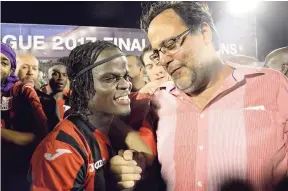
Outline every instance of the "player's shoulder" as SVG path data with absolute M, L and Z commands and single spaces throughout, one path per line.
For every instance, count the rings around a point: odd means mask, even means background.
M 49 160 L 49 156 L 45 153 L 63 154 L 67 153 L 72 154 L 72 155 L 81 157 L 81 155 L 87 155 L 86 147 L 84 142 L 83 141 L 83 137 L 81 137 L 81 135 L 77 130 L 74 124 L 70 121 L 66 119 L 64 119 L 56 125 L 52 132 L 49 133 L 41 142 L 38 146 L 34 153 L 32 158 L 32 162 L 39 159 L 39 157 L 48 156 L 48 160 Z
M 75 125 L 70 121 L 66 119 L 65 119 L 61 121 L 55 126 L 55 127 L 52 132 L 49 133 L 42 141 L 39 146 L 40 148 L 41 146 L 43 150 L 47 150 L 47 149 L 59 146 L 63 146 L 63 145 L 67 146 L 77 144 L 81 147 L 84 145 L 83 140 L 81 133 L 79 133 Z

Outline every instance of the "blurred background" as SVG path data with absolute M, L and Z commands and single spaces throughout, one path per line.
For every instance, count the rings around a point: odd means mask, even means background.
M 207 2 L 210 8 L 219 34 L 220 48 L 222 47 L 222 54 L 243 54 L 249 56 L 257 57 L 260 62 L 263 62 L 267 54 L 273 50 L 288 45 L 288 26 L 287 22 L 288 14 L 287 8 L 288 2 L 282 1 L 265 1 L 261 2 L 255 1 L 244 1 L 242 3 L 230 6 L 228 2 L 224 1 L 219 1 Z M 125 28 L 129 30 L 116 30 L 123 34 L 115 34 L 115 30 L 107 30 L 102 31 L 102 36 L 109 33 L 112 38 L 118 35 L 127 37 L 126 33 L 132 32 L 135 38 L 138 38 L 141 46 L 141 39 L 146 37 L 141 34 L 140 30 L 131 30 L 129 29 L 139 29 L 139 19 L 142 12 L 142 7 L 146 2 L 65 2 L 24 2 L 1 2 L 1 23 L 17 23 L 36 24 L 59 25 L 86 26 L 116 28 Z M 3 42 L 3 37 L 7 32 L 2 25 L 1 29 Z M 68 54 L 68 51 L 62 53 L 57 56 L 64 56 Z M 69 26 L 60 30 L 68 30 Z M 54 51 L 53 53 L 54 57 L 58 54 Z M 76 32 L 80 28 L 73 28 Z M 11 28 L 7 31 L 11 34 Z M 139 54 L 137 49 L 134 53 Z M 46 57 L 43 54 L 39 57 Z M 19 26 L 15 27 L 19 31 Z M 53 32 L 54 36 L 58 32 Z

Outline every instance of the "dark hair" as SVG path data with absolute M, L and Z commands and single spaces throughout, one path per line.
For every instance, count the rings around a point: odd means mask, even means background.
M 136 63 L 138 67 L 145 67 L 144 63 L 142 61 L 139 56 L 135 55 L 126 55 L 127 59 L 129 57 L 135 57 L 136 59 Z
M 62 57 L 58 59 L 57 62 L 60 62 L 64 64 L 65 65 L 67 65 L 68 59 L 68 57 Z
M 73 92 L 70 96 L 70 105 L 73 113 L 78 113 L 84 115 L 89 114 L 88 103 L 91 97 L 95 95 L 94 82 L 92 72 L 92 70 L 88 71 L 75 79 L 74 78 L 81 70 L 95 63 L 95 62 L 99 55 L 104 49 L 111 48 L 119 49 L 120 50 L 117 46 L 110 42 L 106 41 L 98 41 L 94 42 L 91 42 L 78 46 L 72 50 L 68 58 L 67 67 L 67 71 L 68 77 L 71 83 L 70 86 L 70 90 Z
M 212 17 L 208 7 L 207 3 L 203 2 L 187 1 L 182 2 L 180 1 L 159 1 L 161 2 L 157 2 L 150 4 L 148 2 L 146 9 L 144 6 L 144 10 L 140 22 L 141 28 L 147 32 L 150 24 L 153 19 L 162 12 L 168 9 L 173 9 L 182 19 L 185 24 L 191 29 L 191 33 L 193 34 L 198 33 L 202 23 L 206 23 L 211 27 L 214 32 L 216 32 L 215 29 Z
M 51 62 L 51 64 L 50 68 L 51 68 L 56 65 L 58 65 L 65 66 L 66 68 L 66 64 L 62 62 L 58 61 L 54 62 Z
M 48 69 L 48 79 L 49 77 L 49 71 L 55 66 L 60 66 L 58 65 L 63 66 L 67 68 L 67 65 L 61 62 L 55 61 L 57 62 L 53 62 L 49 63 L 50 67 Z
M 152 48 L 150 44 L 146 46 L 143 50 L 140 56 L 140 59 L 141 61 L 144 65 L 145 67 L 144 59 L 143 58 L 146 52 L 148 52 L 148 51 L 152 49 L 150 48 Z

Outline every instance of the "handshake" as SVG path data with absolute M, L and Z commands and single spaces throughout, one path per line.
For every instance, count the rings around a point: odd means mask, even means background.
M 137 181 L 141 180 L 141 176 L 146 167 L 146 161 L 145 156 L 141 153 L 131 150 L 120 150 L 117 155 L 110 159 L 110 169 L 112 173 L 116 179 L 117 183 L 117 187 L 120 189 L 125 189 L 134 187 Z

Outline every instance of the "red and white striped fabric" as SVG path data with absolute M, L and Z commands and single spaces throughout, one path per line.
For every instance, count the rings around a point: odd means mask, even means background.
M 198 109 L 187 95 L 176 88 L 173 83 L 166 83 L 155 92 L 151 103 L 158 106 L 156 113 L 159 119 L 157 132 L 157 147 L 159 160 L 162 165 L 161 173 L 167 184 L 168 191 L 187 191 L 206 190 L 211 191 L 218 190 L 220 185 L 226 180 L 232 178 L 248 180 L 256 190 L 271 190 L 264 187 L 267 182 L 270 187 L 287 174 L 288 164 L 288 87 L 288 79 L 280 73 L 270 69 L 246 67 L 230 64 L 234 69 L 233 73 L 226 79 L 223 85 L 215 95 L 213 99 L 204 110 Z

